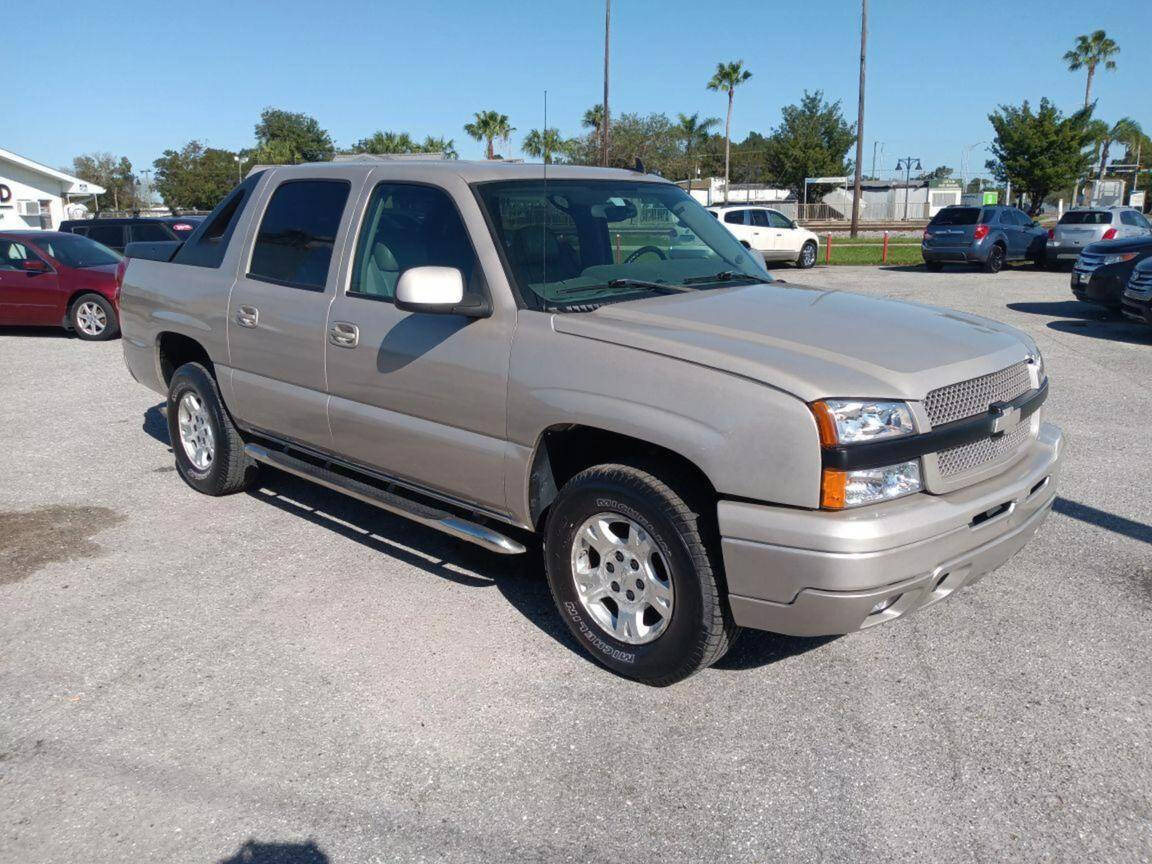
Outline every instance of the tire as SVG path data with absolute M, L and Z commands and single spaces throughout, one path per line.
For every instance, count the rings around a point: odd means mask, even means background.
M 618 674 L 656 687 L 678 682 L 723 657 L 738 633 L 720 586 L 720 567 L 703 540 L 708 525 L 682 496 L 651 473 L 625 465 L 601 465 L 584 470 L 564 485 L 550 509 L 545 530 L 545 565 L 552 594 L 564 622 L 578 642 L 599 663 Z M 594 586 L 589 591 L 577 587 L 577 579 Z M 583 529 L 594 524 L 594 543 Z M 633 633 L 627 632 L 630 604 Z M 656 610 L 668 608 L 667 616 Z
M 803 246 L 796 261 L 796 266 L 801 269 L 810 269 L 815 265 L 817 257 L 817 244 L 811 241 L 807 241 Z
M 69 324 L 79 339 L 90 341 L 106 341 L 116 337 L 120 331 L 117 315 L 111 303 L 102 295 L 94 293 L 87 293 L 76 298 L 69 309 Z
M 189 363 L 179 367 L 171 378 L 167 403 L 167 417 L 170 439 L 178 473 L 187 484 L 201 493 L 216 496 L 236 493 L 248 488 L 254 483 L 258 472 L 258 464 L 244 453 L 244 443 L 222 402 L 215 380 L 202 364 Z
M 940 272 L 943 268 L 942 262 L 936 261 L 925 261 L 925 267 L 928 272 Z
M 983 263 L 983 268 L 984 272 L 994 274 L 998 273 L 1003 269 L 1005 258 L 1005 254 L 1004 247 L 997 243 L 989 252 L 988 258 Z

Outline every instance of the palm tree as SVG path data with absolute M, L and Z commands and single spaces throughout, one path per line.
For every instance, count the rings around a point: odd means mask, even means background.
M 685 155 L 690 157 L 694 149 L 705 144 L 709 137 L 712 128 L 719 124 L 719 118 L 712 117 L 701 120 L 698 112 L 691 115 L 687 115 L 682 113 L 678 114 L 677 132 L 684 141 Z
M 592 138 L 598 152 L 600 148 L 600 137 L 602 133 L 604 113 L 604 107 L 602 103 L 598 103 L 585 111 L 581 123 L 582 127 L 592 129 Z
M 498 138 L 508 138 L 516 130 L 510 125 L 508 116 L 491 110 L 476 112 L 474 121 L 465 125 L 464 130 L 469 136 L 478 141 L 486 140 L 486 158 L 491 160 L 496 158 L 493 141 Z
M 1074 49 L 1066 52 L 1063 58 L 1070 71 L 1078 71 L 1083 68 L 1087 68 L 1087 77 L 1084 102 L 1085 109 L 1089 105 L 1092 83 L 1097 66 L 1103 64 L 1104 69 L 1111 70 L 1116 68 L 1116 63 L 1110 58 L 1121 50 L 1116 42 L 1107 36 L 1104 30 L 1098 30 L 1089 35 L 1079 35 Z
M 1138 141 L 1143 134 L 1140 124 L 1131 118 L 1125 117 L 1119 120 L 1100 137 L 1098 144 L 1100 151 L 1100 160 L 1097 175 L 1097 184 L 1093 198 L 1098 197 L 1100 189 L 1100 184 L 1106 173 L 1111 145 L 1115 142 L 1131 146 Z
M 715 73 L 706 85 L 709 90 L 726 92 L 728 96 L 727 114 L 725 124 L 725 203 L 727 203 L 730 171 L 730 126 L 732 114 L 735 88 L 753 76 L 751 72 L 743 68 L 742 60 L 728 63 L 718 63 Z
M 558 128 L 547 128 L 543 131 L 533 128 L 524 139 L 521 148 L 523 152 L 534 158 L 542 158 L 545 164 L 551 163 L 555 154 L 564 152 L 568 143 L 562 138 Z
M 377 131 L 372 136 L 362 139 L 354 144 L 352 148 L 354 152 L 373 154 L 395 154 L 412 153 L 419 149 L 407 132 Z

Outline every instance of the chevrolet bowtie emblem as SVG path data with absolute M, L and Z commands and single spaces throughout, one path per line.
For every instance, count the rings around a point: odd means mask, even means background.
M 1001 402 L 990 404 L 989 412 L 992 418 L 992 429 L 993 435 L 1001 435 L 1016 428 L 1021 420 L 1020 408 Z

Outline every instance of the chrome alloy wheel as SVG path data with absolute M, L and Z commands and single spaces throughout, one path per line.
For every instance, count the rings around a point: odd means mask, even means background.
M 576 532 L 571 549 L 571 568 L 578 597 L 585 610 L 604 631 L 619 641 L 634 645 L 649 644 L 667 629 L 673 612 L 674 590 L 668 565 L 651 536 L 637 523 L 619 514 L 604 512 L 587 519 Z
M 100 336 L 108 326 L 108 318 L 106 312 L 98 303 L 91 301 L 85 301 L 78 306 L 76 312 L 76 325 L 83 333 L 89 336 Z
M 181 443 L 188 459 L 197 470 L 204 471 L 211 467 L 214 457 L 215 441 L 208 415 L 201 397 L 190 390 L 182 396 L 178 408 L 178 426 Z

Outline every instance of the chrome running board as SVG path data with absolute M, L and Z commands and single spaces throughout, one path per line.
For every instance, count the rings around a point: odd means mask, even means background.
M 500 554 L 520 554 L 526 551 L 524 545 L 485 526 L 351 477 L 347 476 L 280 451 L 255 444 L 247 444 L 244 449 L 246 454 L 255 460 L 392 513 Z

